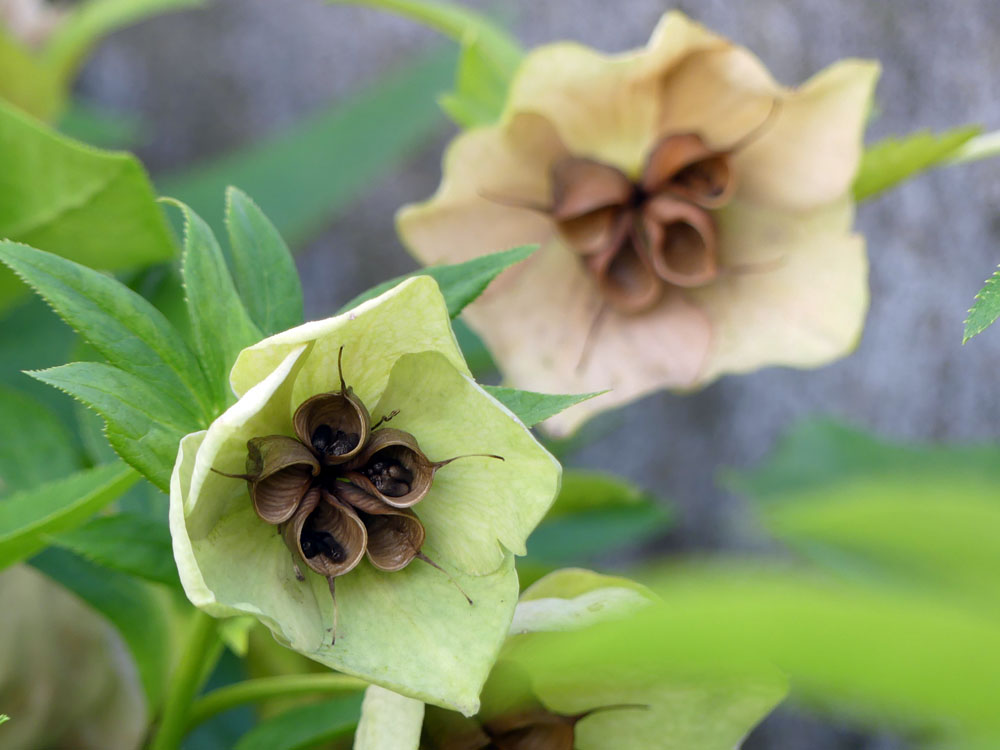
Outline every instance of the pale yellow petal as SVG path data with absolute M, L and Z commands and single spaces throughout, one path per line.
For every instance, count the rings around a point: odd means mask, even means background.
M 552 241 L 528 260 L 508 272 L 464 315 L 472 327 L 482 335 L 509 383 L 524 389 L 556 393 L 594 392 L 611 388 L 611 392 L 574 407 L 546 422 L 546 428 L 557 435 L 569 432 L 594 413 L 625 403 L 664 387 L 683 388 L 694 385 L 706 359 L 711 335 L 707 318 L 680 293 L 669 293 L 655 308 L 638 315 L 624 315 L 605 306 L 599 292 L 577 256 L 557 241 Z
M 675 11 L 664 15 L 647 48 L 614 56 L 605 55 L 578 44 L 560 43 L 539 47 L 526 56 L 511 85 L 507 107 L 510 112 L 537 112 L 551 121 L 574 155 L 589 157 L 614 165 L 633 177 L 637 176 L 658 131 L 658 77 L 669 67 L 694 50 L 719 44 L 719 38 Z
M 274 370 L 291 351 L 306 344 L 311 346 L 304 356 L 292 390 L 292 408 L 311 396 L 340 389 L 340 382 L 337 370 L 338 351 L 343 346 L 343 374 L 347 384 L 366 405 L 376 404 L 388 379 L 391 368 L 399 357 L 409 352 L 438 351 L 462 373 L 468 373 L 468 368 L 455 340 L 445 302 L 435 281 L 425 275 L 407 280 L 381 295 L 344 314 L 323 320 L 308 323 L 270 337 L 241 352 L 232 370 L 231 381 L 234 391 L 240 396 Z
M 436 194 L 427 202 L 404 207 L 397 216 L 398 231 L 411 252 L 424 264 L 456 263 L 523 244 L 543 242 L 554 231 L 552 223 L 543 210 L 552 204 L 550 170 L 553 161 L 567 154 L 549 122 L 536 115 L 518 115 L 499 126 L 472 130 L 458 136 L 448 148 L 443 161 L 443 180 Z
M 856 345 L 862 329 L 868 303 L 867 264 L 863 237 L 849 233 L 853 210 L 849 200 L 844 199 L 826 208 L 803 216 L 735 203 L 720 214 L 720 246 L 724 252 L 721 277 L 710 286 L 690 292 L 692 299 L 703 308 L 711 320 L 713 331 L 712 351 L 699 382 L 704 383 L 722 374 L 747 372 L 768 365 L 815 367 L 845 355 Z
M 795 210 L 808 210 L 836 200 L 849 193 L 863 149 L 863 133 L 880 67 L 875 61 L 845 60 L 828 67 L 783 100 L 773 120 L 763 128 L 760 135 L 735 156 L 734 161 L 739 179 L 738 195 L 745 200 Z
M 683 59 L 663 78 L 660 93 L 659 127 L 662 135 L 686 133 L 697 133 L 712 149 L 725 150 L 737 145 L 744 138 L 753 138 L 755 132 L 766 132 L 773 109 L 783 92 L 757 57 L 743 48 L 727 44 L 722 47 L 694 52 Z

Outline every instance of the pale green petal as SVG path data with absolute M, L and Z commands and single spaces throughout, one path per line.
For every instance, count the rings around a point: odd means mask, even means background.
M 429 494 L 413 508 L 427 528 L 427 542 L 441 553 L 441 563 L 456 565 L 468 573 L 484 574 L 496 569 L 504 558 L 504 548 L 525 555 L 525 540 L 546 513 L 558 492 L 562 468 L 515 416 L 442 355 L 432 352 L 403 356 L 395 365 L 381 401 L 373 414 L 399 410 L 391 425 L 414 435 L 424 453 L 434 462 L 469 453 L 499 454 L 504 460 L 474 457 L 456 461 L 438 470 Z
M 400 572 L 382 573 L 365 561 L 337 581 L 336 588 L 339 616 L 336 645 L 331 647 L 329 638 L 302 653 L 333 668 L 379 684 L 402 694 L 471 715 L 478 711 L 480 691 L 503 643 L 516 604 L 518 583 L 512 556 L 508 554 L 500 568 L 489 576 L 468 576 L 449 570 L 475 604 L 471 605 L 444 573 L 417 559 Z M 311 572 L 307 574 L 328 626 L 332 621 L 332 605 L 325 580 Z M 435 549 L 425 545 L 424 552 L 433 559 L 440 559 Z
M 418 276 L 400 283 L 392 289 L 344 314 L 320 321 L 311 322 L 272 336 L 241 352 L 232 370 L 230 378 L 233 389 L 240 398 L 251 387 L 265 378 L 293 349 L 307 343 L 316 342 L 304 361 L 293 390 L 293 397 L 296 404 L 313 395 L 339 389 L 337 358 L 339 348 L 344 346 L 343 371 L 346 382 L 369 408 L 377 401 L 389 377 L 390 370 L 397 359 L 408 352 L 438 351 L 459 371 L 468 374 L 469 370 L 455 340 L 445 302 L 434 280 L 426 276 Z
M 519 601 L 522 603 L 544 598 L 557 598 L 568 600 L 591 592 L 608 588 L 629 589 L 639 594 L 647 601 L 656 597 L 646 586 L 624 577 L 606 575 L 582 568 L 563 568 L 546 575 L 523 591 Z
M 424 703 L 372 685 L 366 690 L 353 746 L 354 750 L 417 750 L 419 744 L 424 714 Z

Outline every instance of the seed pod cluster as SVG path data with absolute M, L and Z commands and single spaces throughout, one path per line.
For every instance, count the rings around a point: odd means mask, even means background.
M 568 245 L 576 251 L 594 278 L 608 304 L 623 312 L 634 313 L 646 310 L 658 302 L 666 286 L 695 287 L 710 283 L 718 274 L 716 226 L 710 211 L 724 206 L 731 197 L 735 183 L 729 151 L 712 151 L 696 133 L 668 135 L 653 146 L 641 176 L 633 182 L 619 168 L 586 158 L 569 156 L 555 163 L 552 169 L 552 203 L 548 211 Z
M 385 572 L 399 571 L 418 558 L 439 569 L 422 551 L 426 531 L 412 507 L 427 496 L 437 471 L 460 456 L 434 462 L 424 454 L 414 436 L 402 430 L 380 427 L 399 412 L 393 412 L 373 424 L 367 408 L 345 383 L 341 369 L 340 390 L 312 396 L 297 407 L 291 422 L 296 437 L 273 435 L 252 438 L 247 444 L 246 474 L 232 476 L 246 480 L 255 511 L 262 521 L 277 526 L 292 554 L 297 578 L 304 580 L 298 561 L 328 580 L 333 595 L 335 579 L 353 570 L 365 555 L 373 566 Z M 337 364 L 341 368 L 342 349 Z M 501 456 L 483 456 L 501 460 Z

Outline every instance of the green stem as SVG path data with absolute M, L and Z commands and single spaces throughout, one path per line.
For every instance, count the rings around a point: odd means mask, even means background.
M 218 689 L 204 696 L 194 704 L 188 716 L 187 731 L 219 713 L 242 705 L 280 697 L 308 694 L 333 694 L 359 691 L 365 689 L 369 683 L 347 675 L 326 673 L 316 673 L 268 677 L 244 681 Z
M 160 721 L 148 750 L 177 750 L 187 730 L 188 717 L 192 704 L 206 673 L 206 663 L 211 660 L 212 655 L 218 656 L 218 649 L 214 649 L 218 640 L 215 620 L 197 609 L 192 618 L 183 652 L 171 680 Z
M 995 131 L 976 136 L 961 146 L 948 161 L 952 164 L 961 164 L 980 160 L 1000 155 L 1000 131 Z

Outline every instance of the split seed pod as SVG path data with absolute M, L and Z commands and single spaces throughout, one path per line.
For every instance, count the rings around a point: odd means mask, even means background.
M 282 529 L 285 542 L 313 571 L 330 579 L 347 573 L 359 563 L 364 553 L 367 541 L 367 534 L 364 524 L 353 510 L 320 488 L 313 488 L 306 495 L 292 520 Z
M 247 442 L 248 455 L 246 465 L 247 473 L 240 476 L 248 481 L 250 495 L 259 518 L 270 524 L 280 524 L 289 520 L 295 513 L 313 478 L 319 474 L 320 466 L 314 455 L 296 439 L 280 435 L 253 438 Z
M 430 489 L 435 474 L 442 467 L 460 458 L 483 457 L 505 460 L 500 456 L 489 454 L 469 454 L 435 462 L 430 460 L 421 450 L 415 438 L 407 432 L 391 428 L 384 428 L 374 432 L 363 451 L 351 465 L 350 477 L 352 482 L 383 502 L 395 508 L 410 508 L 424 498 Z

